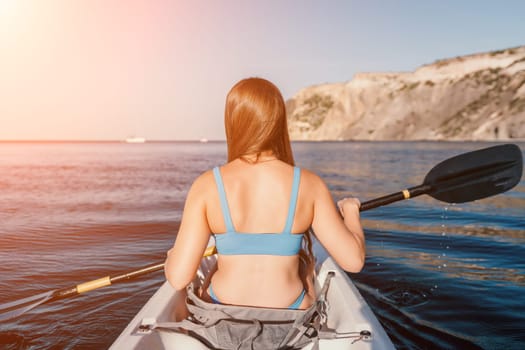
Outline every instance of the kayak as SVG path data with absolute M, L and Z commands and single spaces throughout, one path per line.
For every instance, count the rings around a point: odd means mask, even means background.
M 320 290 L 328 274 L 331 278 L 330 286 L 326 294 L 326 299 L 328 303 L 327 312 L 328 326 L 344 337 L 329 339 L 319 339 L 319 349 L 376 349 L 387 350 L 395 348 L 386 332 L 373 313 L 368 305 L 346 273 L 338 267 L 331 257 L 323 250 L 318 254 L 319 248 L 317 243 L 316 252 L 316 278 L 315 283 L 316 291 Z M 175 301 L 178 293 L 166 281 L 146 303 L 110 347 L 111 350 L 128 349 L 178 349 L 191 350 L 210 349 L 200 341 L 186 334 L 173 332 L 159 332 L 155 331 L 145 332 L 141 330 L 144 323 L 153 323 L 172 322 L 175 311 Z M 202 259 L 198 274 L 199 278 L 204 279 L 213 268 L 216 262 L 216 254 Z M 301 349 L 312 349 L 314 344 L 309 344 Z

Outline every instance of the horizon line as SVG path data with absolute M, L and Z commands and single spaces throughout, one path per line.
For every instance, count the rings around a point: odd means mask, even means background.
M 162 140 L 147 140 L 144 142 L 135 143 L 120 139 L 116 139 L 112 140 L 108 139 L 102 140 L 90 139 L 36 139 L 32 140 L 28 139 L 22 139 L 18 140 L 12 139 L 0 139 L 0 144 L 15 143 L 112 143 L 133 144 L 137 145 L 150 143 L 226 143 L 226 139 L 217 139 L 204 141 L 201 139 L 184 139 Z M 415 142 L 444 143 L 506 143 L 515 142 L 520 143 L 525 142 L 525 139 L 515 138 L 517 139 L 487 140 L 433 140 L 429 139 L 409 140 L 366 140 L 358 139 L 336 140 L 289 140 L 293 143 L 306 143 L 310 142 L 314 143 L 319 142 L 364 142 L 369 143 L 380 142 L 378 143 L 404 142 L 411 143 Z
M 0 143 L 132 143 L 122 139 L 0 139 Z M 200 139 L 186 139 L 158 140 L 154 140 L 146 139 L 144 143 L 156 143 L 179 142 L 197 142 L 201 143 L 210 142 L 224 142 L 227 140 L 213 139 L 215 140 L 208 139 L 204 142 Z

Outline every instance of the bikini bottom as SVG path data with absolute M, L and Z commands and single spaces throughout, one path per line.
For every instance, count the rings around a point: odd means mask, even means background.
M 304 299 L 306 292 L 304 288 L 298 297 L 288 308 L 289 309 L 298 309 Z M 208 293 L 213 303 L 218 304 L 222 304 L 218 299 L 214 292 L 212 287 L 210 283 L 210 285 L 208 289 Z

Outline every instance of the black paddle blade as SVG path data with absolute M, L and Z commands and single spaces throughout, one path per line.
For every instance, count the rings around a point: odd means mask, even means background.
M 520 182 L 522 176 L 523 166 L 522 152 L 519 147 L 513 144 L 504 144 L 470 152 L 445 160 L 434 167 L 425 177 L 424 184 L 432 187 L 427 194 L 436 199 L 450 203 L 461 203 L 484 198 L 507 191 Z

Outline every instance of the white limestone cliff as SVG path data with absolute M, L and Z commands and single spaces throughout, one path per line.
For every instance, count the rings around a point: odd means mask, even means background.
M 294 140 L 498 140 L 525 139 L 525 46 L 515 48 L 442 60 L 423 66 L 412 72 L 390 73 L 362 73 L 345 83 L 323 84 L 303 89 L 287 102 L 287 106 L 290 136 Z

